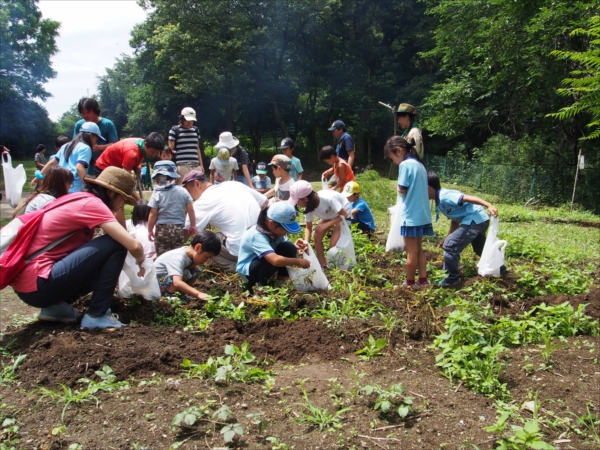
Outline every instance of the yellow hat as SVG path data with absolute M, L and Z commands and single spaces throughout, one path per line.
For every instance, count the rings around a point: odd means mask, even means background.
M 347 197 L 351 196 L 355 194 L 360 193 L 360 187 L 358 183 L 354 181 L 349 181 L 344 187 L 342 193 Z

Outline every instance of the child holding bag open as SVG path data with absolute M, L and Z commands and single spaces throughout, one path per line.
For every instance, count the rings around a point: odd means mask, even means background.
M 413 141 L 409 142 L 398 136 L 394 136 L 388 139 L 384 149 L 385 156 L 390 158 L 394 163 L 399 165 L 398 191 L 403 197 L 403 223 L 400 230 L 390 230 L 390 234 L 400 232 L 404 239 L 407 254 L 406 273 L 406 280 L 402 287 L 419 286 L 425 286 L 429 285 L 427 277 L 426 260 L 422 247 L 423 236 L 434 234 L 428 197 L 427 172 L 424 165 L 418 155 Z M 415 281 L 417 269 L 420 277 Z

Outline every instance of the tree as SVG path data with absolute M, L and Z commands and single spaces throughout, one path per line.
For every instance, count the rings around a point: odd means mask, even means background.
M 35 0 L 0 0 L 0 83 L 0 136 L 4 144 L 16 150 L 28 148 L 29 153 L 34 151 L 28 147 L 40 142 L 48 142 L 53 132 L 46 110 L 32 101 L 37 98 L 43 100 L 50 94 L 43 88 L 43 84 L 55 75 L 49 59 L 57 52 L 55 40 L 58 33 L 59 22 L 42 18 Z

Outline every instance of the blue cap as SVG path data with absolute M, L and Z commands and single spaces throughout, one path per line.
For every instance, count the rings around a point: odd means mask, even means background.
M 176 171 L 176 164 L 171 161 L 165 160 L 161 160 L 156 162 L 154 166 L 154 171 L 152 175 L 152 178 L 159 174 L 168 176 L 172 178 L 179 178 L 180 176 Z
M 295 234 L 301 232 L 301 228 L 296 220 L 297 216 L 297 212 L 294 207 L 287 202 L 279 201 L 269 206 L 267 213 L 267 217 L 272 220 L 279 223 L 287 232 Z
M 328 131 L 332 131 L 335 129 L 341 129 L 346 127 L 343 121 L 338 119 L 339 120 L 334 121 L 330 128 L 328 128 Z
M 91 133 L 96 134 L 99 138 L 104 139 L 97 124 L 93 122 L 86 122 L 82 124 L 80 128 L 80 132 L 87 132 Z

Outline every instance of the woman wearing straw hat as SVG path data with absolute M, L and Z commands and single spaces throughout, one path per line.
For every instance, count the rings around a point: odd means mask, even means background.
M 400 136 L 408 141 L 412 139 L 414 142 L 415 148 L 420 159 L 424 161 L 424 146 L 421 131 L 420 131 L 416 122 L 416 108 L 408 103 L 401 103 L 398 107 L 396 111 L 397 122 L 402 130 Z
M 11 281 L 10 285 L 21 299 L 30 306 L 41 308 L 39 320 L 62 322 L 75 322 L 82 316 L 70 306 L 80 297 L 92 292 L 89 308 L 81 323 L 81 328 L 116 328 L 124 326 L 111 311 L 110 307 L 114 291 L 128 250 L 134 257 L 140 268 L 140 276 L 143 275 L 142 265 L 145 259 L 143 247 L 116 221 L 115 214 L 124 208 L 125 203 L 136 205 L 131 193 L 135 184 L 134 178 L 124 170 L 116 167 L 107 167 L 97 179 L 85 178 L 85 192 L 70 194 L 71 201 L 46 212 L 29 247 L 30 253 L 36 252 L 53 243 L 58 243 L 29 262 L 25 269 Z M 105 234 L 93 240 L 95 227 L 101 228 Z

